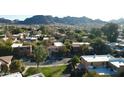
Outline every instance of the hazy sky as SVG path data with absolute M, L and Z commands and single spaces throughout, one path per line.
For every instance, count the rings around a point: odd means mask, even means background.
M 4 18 L 13 20 L 17 19 L 21 20 L 25 20 L 23 19 L 34 16 L 32 15 L 0 15 L 0 18 Z
M 103 20 L 109 20 L 113 19 L 124 18 L 124 0 L 0 0 L 0 15 L 4 15 L 0 17 L 3 17 L 13 19 L 22 19 L 22 20 L 27 17 L 31 17 L 29 16 L 24 16 L 25 15 L 50 15 L 62 17 L 65 16 L 73 16 L 77 17 L 86 16 L 90 18 L 96 19 L 99 18 Z M 6 15 L 14 15 L 12 16 L 4 16 Z M 18 16 L 20 15 L 24 15 L 22 16 Z M 15 15 L 17 16 L 14 16 Z

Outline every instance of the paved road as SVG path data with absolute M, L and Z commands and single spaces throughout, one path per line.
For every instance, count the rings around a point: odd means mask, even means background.
M 63 58 L 65 59 L 57 60 L 48 60 L 44 63 L 47 64 L 61 64 L 66 63 L 72 58 Z
M 43 65 L 52 65 L 52 64 L 66 64 L 71 58 L 65 58 L 61 60 L 46 60 L 46 62 Z M 28 66 L 28 65 L 30 66 L 30 65 L 36 65 L 36 62 L 31 62 L 29 61 L 27 62 L 27 61 L 24 61 L 25 63 Z M 42 65 L 42 64 L 41 65 Z

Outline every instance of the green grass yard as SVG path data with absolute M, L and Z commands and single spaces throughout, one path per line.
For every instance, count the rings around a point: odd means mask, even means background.
M 32 67 L 27 70 L 24 76 L 28 76 L 42 72 L 40 73 L 42 73 L 47 77 L 61 77 L 63 74 L 64 69 L 65 70 L 67 66 L 65 65 L 61 66 L 57 66 L 51 67 L 39 67 L 38 71 L 36 67 Z

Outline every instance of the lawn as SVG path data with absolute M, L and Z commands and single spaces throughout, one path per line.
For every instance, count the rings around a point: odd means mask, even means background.
M 61 77 L 63 74 L 64 69 L 65 70 L 67 66 L 65 65 L 61 66 L 57 66 L 51 67 L 39 67 L 38 71 L 36 67 L 32 67 L 27 70 L 24 76 L 28 76 L 42 72 L 40 73 L 42 73 L 47 77 Z

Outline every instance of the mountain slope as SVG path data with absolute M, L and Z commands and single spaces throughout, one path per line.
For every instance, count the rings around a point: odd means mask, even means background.
M 57 23 L 61 24 L 76 25 L 91 24 L 102 24 L 107 23 L 101 20 L 93 20 L 89 18 L 85 17 L 69 17 L 71 16 L 64 17 L 62 18 L 49 16 L 37 15 L 38 16 L 34 16 L 30 18 L 28 18 L 23 21 L 20 21 L 17 23 L 22 24 L 53 24 Z
M 0 18 L 0 23 L 12 23 L 12 21 L 8 19 Z
M 93 20 L 87 17 L 71 17 L 69 16 L 61 18 L 57 17 L 47 16 L 41 15 L 37 15 L 29 18 L 27 18 L 23 21 L 16 20 L 12 21 L 7 19 L 1 18 L 0 19 L 0 23 L 4 23 L 13 24 L 11 23 L 18 24 L 24 24 L 28 25 L 35 24 L 57 24 L 55 23 L 60 24 L 75 25 L 95 25 L 93 24 L 98 25 L 105 24 L 106 22 L 99 19 Z
M 124 24 L 124 18 L 121 18 L 117 20 L 111 20 L 110 22 L 118 24 Z

